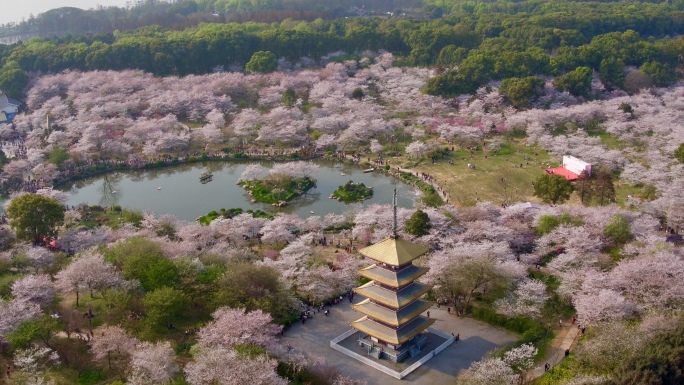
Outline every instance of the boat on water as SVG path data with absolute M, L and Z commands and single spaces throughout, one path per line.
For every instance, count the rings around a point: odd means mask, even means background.
M 157 187 L 156 190 L 161 190 L 161 187 Z
M 341 176 L 345 176 L 345 173 L 341 172 Z
M 201 182 L 208 181 L 213 177 L 213 174 L 209 172 L 205 171 L 206 172 L 202 172 L 199 178 Z
M 375 170 L 375 168 L 371 168 L 363 170 L 363 173 L 367 173 L 374 172 Z

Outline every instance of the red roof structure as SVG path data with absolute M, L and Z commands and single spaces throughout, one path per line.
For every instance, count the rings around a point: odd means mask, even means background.
M 578 179 L 579 175 L 574 173 L 563 167 L 557 167 L 555 168 L 551 168 L 544 170 L 549 174 L 551 174 L 563 176 L 566 180 L 570 181 L 574 181 Z

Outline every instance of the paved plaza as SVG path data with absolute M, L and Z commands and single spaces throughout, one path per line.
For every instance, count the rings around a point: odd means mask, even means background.
M 361 314 L 352 310 L 346 297 L 340 304 L 328 308 L 331 313 L 327 316 L 320 312 L 304 324 L 298 322 L 285 332 L 281 339 L 283 343 L 289 343 L 296 349 L 308 355 L 323 358 L 326 364 L 333 367 L 346 376 L 367 381 L 369 385 L 391 385 L 406 384 L 429 385 L 445 385 L 451 383 L 460 370 L 469 367 L 471 363 L 483 357 L 485 353 L 497 347 L 512 343 L 517 340 L 517 335 L 470 318 L 448 314 L 445 308 L 437 309 L 436 305 L 430 309 L 431 317 L 437 320 L 432 327 L 448 334 L 460 334 L 460 340 L 450 346 L 403 379 L 399 380 L 366 365 L 331 348 L 329 342 L 350 329 L 349 323 L 361 317 Z M 364 299 L 360 296 L 356 296 L 355 303 Z

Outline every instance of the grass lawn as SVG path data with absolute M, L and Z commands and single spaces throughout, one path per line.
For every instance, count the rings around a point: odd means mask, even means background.
M 545 151 L 536 146 L 526 146 L 523 139 L 509 139 L 503 143 L 499 150 L 495 151 L 479 146 L 479 150 L 474 152 L 472 160 L 470 151 L 464 148 L 460 149 L 456 146 L 450 156 L 445 159 L 440 158 L 434 165 L 428 158 L 418 162 L 417 166 L 410 168 L 418 172 L 426 173 L 434 177 L 439 185 L 446 191 L 450 198 L 451 203 L 464 206 L 473 205 L 480 201 L 490 201 L 496 204 L 501 204 L 507 201 L 540 201 L 533 194 L 532 182 L 543 173 L 547 163 L 553 166 L 558 166 L 557 161 Z M 405 156 L 399 161 L 405 165 L 410 162 Z M 476 168 L 468 168 L 468 163 L 472 163 Z M 448 163 L 449 159 L 453 160 L 453 164 Z
M 541 200 L 533 195 L 534 191 L 533 182 L 544 173 L 547 166 L 556 167 L 560 166 L 561 159 L 536 146 L 526 146 L 526 138 L 507 138 L 496 152 L 487 148 L 490 140 L 486 142 L 484 150 L 480 144 L 472 157 L 469 150 L 456 146 L 447 158 L 439 158 L 434 165 L 427 156 L 420 160 L 410 159 L 405 155 L 391 158 L 391 165 L 401 165 L 414 171 L 431 175 L 450 197 L 450 203 L 462 206 L 474 205 L 479 201 L 489 201 L 499 205 L 508 202 L 532 201 L 540 204 Z M 616 199 L 619 204 L 623 204 L 628 195 L 638 196 L 642 189 L 623 183 L 615 183 Z M 568 204 L 581 204 L 578 196 L 574 193 Z M 472 169 L 466 166 L 471 163 L 476 167 Z M 454 164 L 448 164 L 451 159 Z M 501 136 L 494 139 L 499 140 Z

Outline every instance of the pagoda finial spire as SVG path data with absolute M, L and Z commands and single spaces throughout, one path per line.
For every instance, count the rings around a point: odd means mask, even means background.
M 395 187 L 394 191 L 393 200 L 393 237 L 396 239 L 398 237 L 397 232 L 397 192 Z

